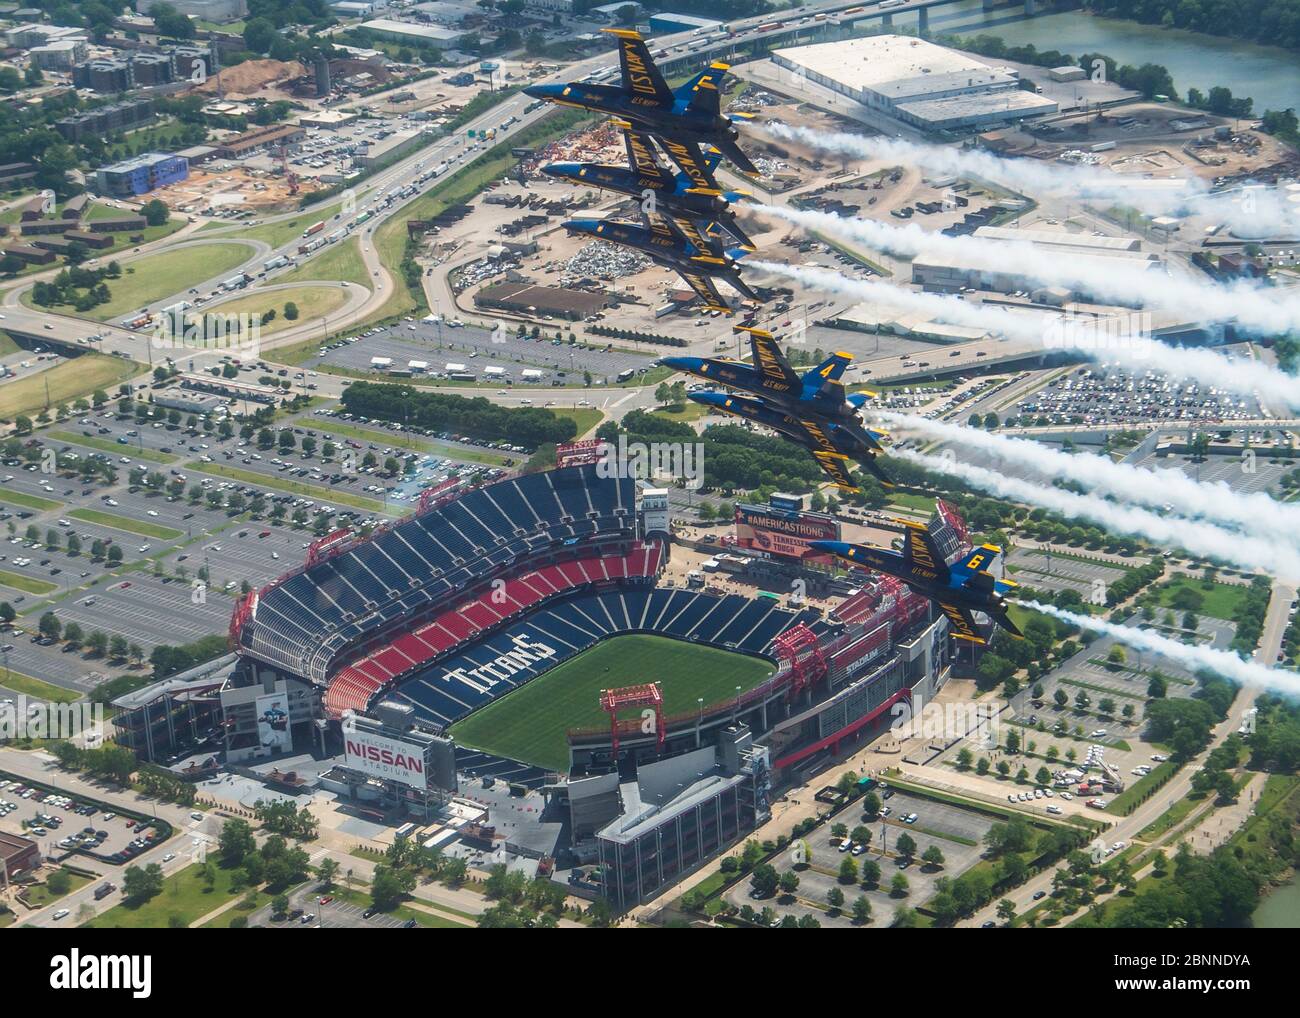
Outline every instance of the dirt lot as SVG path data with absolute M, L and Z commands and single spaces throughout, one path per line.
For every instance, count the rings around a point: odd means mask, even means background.
M 192 169 L 187 180 L 154 191 L 150 197 L 159 199 L 176 211 L 201 213 L 210 208 L 214 210 L 229 207 L 241 208 L 264 212 L 281 208 L 289 209 L 295 201 L 285 180 L 243 168 L 234 168 L 222 171 Z M 308 181 L 304 190 L 312 190 L 312 184 Z

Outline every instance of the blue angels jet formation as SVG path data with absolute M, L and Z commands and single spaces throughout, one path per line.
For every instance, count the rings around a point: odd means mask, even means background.
M 714 172 L 724 157 L 750 175 L 759 171 L 738 146 L 735 121 L 745 117 L 721 113 L 721 85 L 729 66 L 716 61 L 675 91 L 669 88 L 639 32 L 622 29 L 605 29 L 618 40 L 621 81 L 607 86 L 586 81 L 529 86 L 524 93 L 539 100 L 610 115 L 625 132 L 627 167 L 593 163 L 554 163 L 543 169 L 550 176 L 639 198 L 642 224 L 609 219 L 575 219 L 563 224 L 571 234 L 583 234 L 636 249 L 683 277 L 707 310 L 733 313 L 714 281 L 722 278 L 746 299 L 761 301 L 758 295 L 740 279 L 738 262 L 754 249 L 736 221 L 732 205 L 744 195 L 720 188 Z M 679 170 L 673 175 L 660 159 L 661 150 Z
M 563 225 L 572 234 L 581 234 L 634 248 L 681 275 L 696 293 L 704 309 L 731 314 L 732 310 L 715 283 L 723 279 L 745 299 L 762 300 L 739 276 L 739 261 L 755 248 L 736 220 L 734 205 L 747 195 L 721 189 L 714 174 L 723 157 L 751 175 L 758 170 L 737 146 L 736 116 L 721 113 L 721 85 L 729 66 L 716 61 L 675 91 L 669 89 L 639 32 L 608 28 L 618 41 L 621 81 L 616 86 L 580 82 L 531 86 L 524 91 L 533 98 L 611 115 L 624 131 L 627 166 L 592 163 L 552 163 L 542 170 L 551 177 L 640 199 L 641 224 L 612 219 L 573 219 Z M 841 490 L 856 490 L 850 475 L 849 460 L 862 462 L 885 483 L 889 483 L 873 461 L 881 453 L 880 434 L 864 427 L 857 413 L 866 395 L 846 395 L 841 377 L 851 358 L 843 353 L 801 376 L 795 373 L 770 334 L 750 330 L 755 366 L 725 359 L 669 358 L 662 363 L 741 392 L 740 396 L 713 391 L 691 394 L 698 402 L 766 426 L 808 449 Z M 674 175 L 660 159 L 661 151 L 678 167 Z
M 721 87 L 729 66 L 716 61 L 675 91 L 669 88 L 639 32 L 606 28 L 618 41 L 621 81 L 608 85 L 585 81 L 531 86 L 523 91 L 532 98 L 611 116 L 623 131 L 628 164 L 554 163 L 542 168 L 551 177 L 639 199 L 640 224 L 613 219 L 574 219 L 563 224 L 568 231 L 636 249 L 685 278 L 706 311 L 734 313 L 715 282 L 722 279 L 744 298 L 761 303 L 762 298 L 740 278 L 740 261 L 755 248 L 736 220 L 734 206 L 748 194 L 719 187 L 715 172 L 724 158 L 746 174 L 757 175 L 758 169 L 739 147 L 736 123 L 748 117 L 721 112 Z M 796 372 L 769 332 L 737 326 L 750 337 L 752 363 L 726 358 L 668 357 L 660 363 L 720 387 L 689 394 L 691 399 L 718 411 L 762 425 L 808 450 L 839 490 L 857 492 L 850 464 L 861 463 L 886 487 L 892 484 L 877 464 L 885 434 L 867 427 L 858 414 L 869 393 L 847 393 L 842 378 L 852 356 L 839 352 L 803 374 Z M 901 520 L 906 528 L 902 553 L 839 542 L 814 542 L 815 546 L 850 563 L 894 575 L 941 606 L 956 637 L 984 644 L 972 613 L 981 611 L 1015 636 L 1020 633 L 1008 617 L 1003 594 L 1015 585 L 991 573 L 1002 550 L 989 544 L 974 550 L 961 561 L 948 564 L 925 526 Z M 663 164 L 661 153 L 677 167 L 676 174 Z
M 840 490 L 853 492 L 858 490 L 851 476 L 850 460 L 864 464 L 886 487 L 891 483 L 874 461 L 882 452 L 884 433 L 865 427 L 857 411 L 870 397 L 869 393 L 847 393 L 841 379 L 853 357 L 840 351 L 803 374 L 796 372 L 770 332 L 737 325 L 735 331 L 749 334 L 753 363 L 727 358 L 683 356 L 661 358 L 661 364 L 733 391 L 712 389 L 691 393 L 689 398 L 713 409 L 769 427 L 791 441 L 806 448 Z

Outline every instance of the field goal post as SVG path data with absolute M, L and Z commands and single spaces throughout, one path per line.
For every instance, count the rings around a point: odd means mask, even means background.
M 657 751 L 662 752 L 666 735 L 663 708 L 663 699 L 661 689 L 657 683 L 647 683 L 601 691 L 600 702 L 602 709 L 608 713 L 610 718 L 612 750 L 613 759 L 617 760 L 619 748 L 619 728 L 618 711 L 628 707 L 653 707 L 655 715 L 655 724 Z

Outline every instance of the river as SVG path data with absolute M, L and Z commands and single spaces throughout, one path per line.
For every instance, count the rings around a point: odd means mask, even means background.
M 1123 64 L 1139 65 L 1147 62 L 1163 65 L 1169 70 L 1181 97 L 1194 87 L 1206 94 L 1212 86 L 1228 86 L 1235 96 L 1250 96 L 1254 101 L 1254 114 L 1300 106 L 1300 55 L 1283 49 L 1127 21 L 1089 16 L 1078 11 L 1043 14 L 1026 20 L 1009 8 L 984 13 L 981 0 L 962 0 L 949 6 L 932 9 L 930 21 L 931 34 L 981 32 L 1000 36 L 1010 45 L 1032 44 L 1043 50 L 1055 49 L 1076 55 L 1087 52 L 1101 52 Z M 916 24 L 898 17 L 898 24 Z
M 1300 882 L 1293 878 L 1290 882 L 1270 892 L 1261 903 L 1252 917 L 1253 924 L 1256 928 L 1293 929 L 1300 928 Z

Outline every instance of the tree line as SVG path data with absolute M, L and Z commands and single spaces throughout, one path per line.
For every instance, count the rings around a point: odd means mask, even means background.
M 352 384 L 340 399 L 346 412 L 441 433 L 447 432 L 485 440 L 499 440 L 533 449 L 544 443 L 559 443 L 571 441 L 577 432 L 577 423 L 542 408 L 506 408 L 493 403 L 484 397 L 467 397 L 421 391 L 413 386 L 359 381 Z

